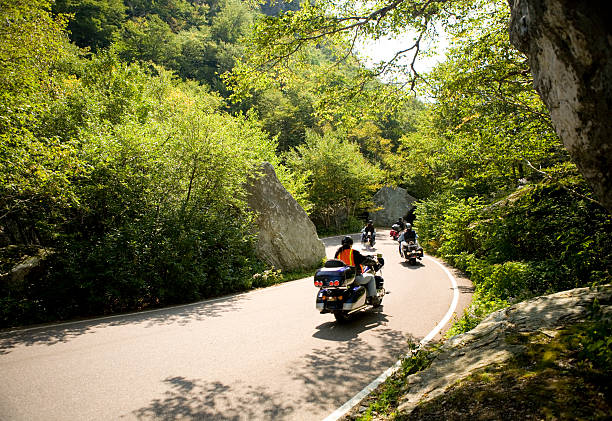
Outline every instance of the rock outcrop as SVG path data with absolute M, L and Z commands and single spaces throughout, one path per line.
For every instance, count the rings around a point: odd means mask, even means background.
M 372 219 L 375 226 L 385 226 L 389 227 L 401 217 L 405 217 L 412 208 L 416 199 L 408 194 L 404 188 L 383 187 L 374 195 L 373 200 L 376 206 L 381 209 L 369 214 L 370 219 Z
M 609 120 L 612 110 L 612 10 L 608 0 L 594 0 L 578 2 L 570 0 L 509 0 L 511 11 L 510 40 L 517 48 L 528 55 L 535 87 L 549 110 L 554 127 L 577 166 L 593 188 L 603 205 L 612 212 L 612 125 Z
M 13 290 L 18 290 L 24 288 L 28 283 L 41 278 L 47 269 L 48 263 L 48 258 L 55 252 L 50 249 L 39 249 L 35 255 L 31 256 L 25 256 L 10 270 L 6 273 L 0 275 L 0 282 L 4 282 Z
M 253 177 L 247 187 L 247 200 L 249 207 L 257 213 L 256 223 L 259 230 L 257 246 L 257 256 L 280 270 L 293 270 L 313 267 L 320 263 L 325 256 L 325 248 L 323 242 L 318 238 L 315 226 L 303 209 L 279 181 L 271 164 L 263 163 L 260 177 Z
M 442 395 L 456 382 L 465 378 L 474 371 L 492 364 L 504 362 L 525 350 L 525 346 L 508 339 L 520 334 L 535 332 L 551 335 L 554 331 L 571 323 L 586 320 L 595 299 L 604 313 L 612 316 L 612 286 L 608 285 L 599 289 L 580 288 L 537 298 L 520 303 L 492 314 L 471 331 L 448 340 L 435 355 L 432 363 L 429 368 L 408 377 L 408 391 L 400 401 L 399 411 L 403 414 L 408 414 L 422 401 L 432 399 Z

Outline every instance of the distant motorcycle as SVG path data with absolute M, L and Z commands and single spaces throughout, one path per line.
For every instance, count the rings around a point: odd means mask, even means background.
M 376 235 L 375 233 L 362 231 L 361 241 L 363 245 L 369 244 L 370 247 L 373 247 L 376 241 L 375 239 Z
M 390 237 L 393 238 L 394 241 L 397 241 L 400 234 L 400 227 L 398 224 L 394 224 L 391 228 L 390 233 Z
M 403 242 L 401 248 L 402 252 L 402 256 L 408 261 L 410 265 L 416 265 L 417 261 L 422 259 L 424 255 L 423 250 L 415 241 L 409 241 L 407 242 Z
M 346 265 L 342 260 L 332 259 L 328 260 L 323 267 L 317 271 L 314 277 L 314 285 L 319 289 L 316 299 L 316 308 L 323 314 L 332 312 L 338 322 L 343 322 L 349 319 L 350 315 L 363 309 L 379 307 L 385 294 L 384 283 L 382 276 L 377 275 L 384 264 L 384 258 L 380 254 L 376 256 L 370 256 L 363 265 L 363 274 L 374 274 L 376 283 L 377 295 L 374 299 L 367 297 L 367 290 L 365 285 L 359 285 L 355 283 L 356 272 L 355 267 Z

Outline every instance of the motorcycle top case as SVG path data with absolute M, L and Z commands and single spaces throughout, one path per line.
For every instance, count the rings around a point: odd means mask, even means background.
M 346 286 L 351 284 L 354 280 L 356 275 L 356 271 L 354 267 L 348 266 L 342 266 L 340 267 L 324 267 L 316 271 L 314 280 L 322 282 L 323 287 L 334 286 L 346 287 Z M 338 281 L 340 285 L 334 285 L 334 281 Z

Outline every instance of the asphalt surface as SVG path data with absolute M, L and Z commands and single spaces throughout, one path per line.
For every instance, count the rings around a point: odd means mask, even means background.
M 430 333 L 447 312 L 452 301 L 454 289 L 445 271 L 428 256 L 416 267 L 402 262 L 397 252 L 397 244 L 388 237 L 388 231 L 381 231 L 375 248 L 365 253 L 382 253 L 386 260 L 383 275 L 388 293 L 380 309 L 361 312 L 348 324 L 338 325 L 331 314 L 320 315 L 315 309 L 316 289 L 311 278 L 290 282 L 282 285 L 194 304 L 142 313 L 24 330 L 0 333 L 0 420 L 169 420 L 182 419 L 215 420 L 322 420 L 361 390 L 408 351 L 408 339 L 417 342 Z M 471 298 L 471 283 L 455 274 L 459 287 L 459 304 L 456 311 L 460 315 Z M 329 258 L 340 244 L 340 237 L 325 239 Z

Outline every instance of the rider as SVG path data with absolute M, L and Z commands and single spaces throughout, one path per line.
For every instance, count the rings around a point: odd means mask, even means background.
M 370 273 L 363 274 L 362 262 L 363 264 L 368 258 L 363 255 L 357 250 L 352 249 L 353 239 L 349 236 L 345 236 L 342 240 L 340 248 L 336 252 L 334 258 L 342 261 L 347 265 L 356 267 L 356 272 L 355 282 L 360 285 L 366 285 L 366 288 L 373 304 L 378 300 L 376 289 L 375 277 Z
M 402 232 L 398 238 L 400 257 L 402 254 L 402 247 L 404 243 L 407 243 L 411 241 L 418 246 L 418 236 L 416 232 L 412 229 L 412 225 L 408 222 L 406 225 L 406 230 Z
M 399 216 L 398 222 L 397 220 L 396 224 L 399 225 L 399 232 L 401 232 L 405 230 L 406 228 L 406 224 L 401 216 L 400 218 Z
M 371 233 L 372 237 L 372 239 L 375 239 L 376 232 L 372 220 L 368 220 L 367 224 L 362 230 L 362 242 L 366 242 L 367 234 L 369 232 Z

